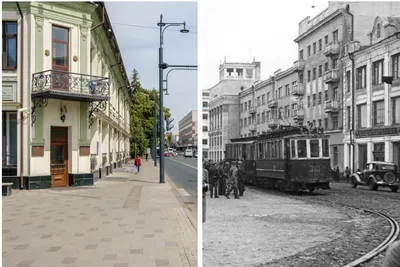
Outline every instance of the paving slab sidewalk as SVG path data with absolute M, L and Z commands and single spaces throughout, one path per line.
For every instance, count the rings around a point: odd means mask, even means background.
M 124 164 L 122 168 L 114 170 L 113 174 L 96 182 L 94 186 L 36 190 L 16 190 L 16 194 L 3 198 L 3 266 L 12 267 L 75 266 L 92 267 L 175 266 L 197 266 L 197 231 L 185 212 L 183 207 L 173 192 L 167 176 L 167 184 L 159 184 L 159 169 L 150 162 L 144 162 L 140 174 L 135 174 L 134 164 Z

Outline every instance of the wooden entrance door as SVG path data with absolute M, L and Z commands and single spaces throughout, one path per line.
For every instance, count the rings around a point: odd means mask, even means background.
M 52 180 L 52 187 L 68 186 L 68 127 L 51 127 L 51 155 L 50 153 L 51 160 L 50 165 Z

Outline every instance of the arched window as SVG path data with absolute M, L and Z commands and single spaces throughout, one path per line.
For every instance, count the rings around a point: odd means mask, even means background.
M 377 25 L 377 38 L 380 38 L 381 32 L 381 28 L 379 22 Z

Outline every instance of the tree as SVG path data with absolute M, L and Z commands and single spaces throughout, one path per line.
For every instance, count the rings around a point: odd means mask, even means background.
M 134 152 L 136 147 L 136 153 L 141 154 L 152 144 L 153 140 L 154 107 L 154 103 L 156 104 L 157 122 L 159 118 L 158 114 L 159 108 L 159 96 L 157 90 L 154 89 L 150 90 L 143 88 L 140 82 L 139 74 L 134 68 L 131 78 L 131 82 L 130 82 L 135 103 L 131 105 L 130 115 L 131 127 L 131 132 L 132 136 L 131 141 L 131 151 Z M 164 106 L 164 118 L 170 118 L 171 116 L 170 109 Z M 165 125 L 163 120 L 161 126 Z

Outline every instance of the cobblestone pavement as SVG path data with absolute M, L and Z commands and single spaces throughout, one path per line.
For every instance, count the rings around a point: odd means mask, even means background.
M 96 267 L 171 266 L 197 266 L 197 231 L 188 217 L 184 209 L 173 192 L 167 178 L 167 184 L 158 184 L 158 169 L 145 161 L 140 174 L 134 174 L 134 165 L 128 164 L 121 169 L 116 169 L 113 174 L 98 181 L 95 186 L 23 191 L 14 190 L 12 196 L 3 197 L 3 266 L 12 267 L 37 267 L 68 266 Z
M 347 234 L 342 230 L 353 224 L 351 217 L 335 209 L 315 204 L 311 204 L 284 196 L 270 195 L 257 189 L 251 188 L 246 188 L 245 195 L 239 199 L 227 199 L 221 195 L 219 199 L 207 199 L 207 221 L 203 225 L 203 266 L 247 266 L 262 265 L 275 260 L 297 254 L 298 252 L 313 248 Z

